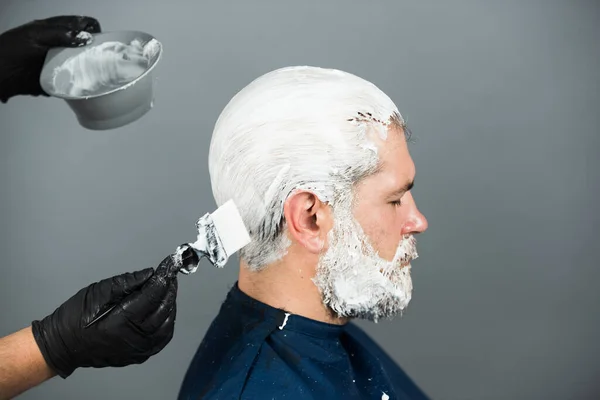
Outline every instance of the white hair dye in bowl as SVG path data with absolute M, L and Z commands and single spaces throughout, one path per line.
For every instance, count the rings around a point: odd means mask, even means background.
M 94 130 L 115 129 L 136 121 L 152 109 L 154 97 L 154 71 L 162 55 L 162 44 L 150 34 L 137 31 L 117 31 L 92 34 L 88 45 L 75 48 L 53 48 L 49 50 L 40 77 L 40 85 L 47 94 L 64 100 L 74 112 L 79 122 L 83 127 Z
M 80 31 L 76 36 L 76 38 L 83 40 L 87 40 L 86 41 L 85 45 L 89 45 L 93 40 L 93 35 L 88 32 L 84 31 Z
M 55 93 L 75 97 L 82 97 L 99 95 L 121 87 L 141 76 L 149 67 L 153 57 L 158 50 L 159 43 L 155 38 L 144 44 L 139 39 L 135 39 L 128 44 L 115 41 L 110 41 L 91 47 L 80 53 L 68 59 L 54 70 L 53 82 Z

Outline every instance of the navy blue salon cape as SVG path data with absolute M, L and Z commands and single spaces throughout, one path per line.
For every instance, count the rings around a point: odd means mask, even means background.
M 288 315 L 287 321 L 285 312 L 255 300 L 240 291 L 236 283 L 228 295 L 193 359 L 184 379 L 179 396 L 179 400 L 204 399 L 218 400 L 239 399 L 257 400 L 286 399 L 344 400 L 359 399 L 421 400 L 428 398 L 403 371 L 379 346 L 354 324 L 350 323 L 343 326 L 329 324 L 294 315 Z

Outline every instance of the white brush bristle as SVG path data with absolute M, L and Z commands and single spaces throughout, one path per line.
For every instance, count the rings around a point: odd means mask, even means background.
M 228 257 L 232 255 L 251 242 L 249 235 L 237 208 L 233 200 L 229 200 L 210 215 L 226 253 Z

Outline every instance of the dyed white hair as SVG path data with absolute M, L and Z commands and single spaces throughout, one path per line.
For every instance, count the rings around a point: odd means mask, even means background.
M 213 194 L 218 206 L 233 198 L 253 241 L 240 251 L 240 255 L 252 270 L 257 270 L 283 257 L 290 242 L 284 232 L 285 222 L 283 214 L 284 202 L 293 191 L 300 189 L 310 191 L 334 207 L 336 198 L 340 192 L 349 193 L 356 182 L 374 172 L 379 166 L 377 149 L 366 133 L 374 127 L 385 140 L 389 123 L 393 123 L 403 126 L 404 122 L 393 101 L 373 84 L 355 75 L 338 70 L 304 66 L 283 68 L 268 73 L 256 79 L 234 96 L 220 115 L 214 129 L 209 152 L 209 169 Z

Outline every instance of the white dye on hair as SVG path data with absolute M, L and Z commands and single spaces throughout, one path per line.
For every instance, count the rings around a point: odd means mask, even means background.
M 124 86 L 138 78 L 150 67 L 153 60 L 160 50 L 160 43 L 155 38 L 146 43 L 136 39 L 129 44 L 113 41 L 107 42 L 91 47 L 68 59 L 54 71 L 53 82 L 56 93 L 70 96 L 79 97 L 98 95 Z
M 283 212 L 284 204 L 289 195 L 298 190 L 310 191 L 334 208 L 339 193 L 351 193 L 354 184 L 375 171 L 379 164 L 377 149 L 370 136 L 374 131 L 385 141 L 390 123 L 402 126 L 404 122 L 393 101 L 372 83 L 352 74 L 338 70 L 304 66 L 282 68 L 263 75 L 238 92 L 224 109 L 215 125 L 209 153 L 209 169 L 213 193 L 218 206 L 233 198 L 253 242 L 243 248 L 240 255 L 252 270 L 258 270 L 282 257 L 290 243 L 285 231 Z

